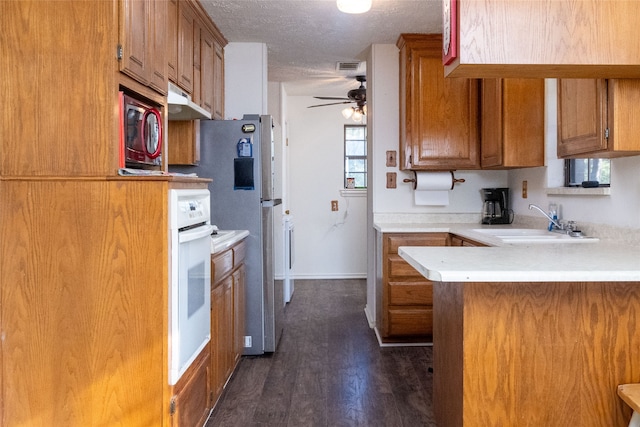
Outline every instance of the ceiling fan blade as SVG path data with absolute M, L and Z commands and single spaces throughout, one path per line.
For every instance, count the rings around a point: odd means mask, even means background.
M 317 107 L 334 105 L 343 104 L 349 104 L 354 102 L 352 101 L 344 101 L 342 102 L 338 102 L 325 104 L 315 105 L 310 106 L 307 108 L 312 108 Z
M 350 100 L 349 98 L 343 97 L 328 97 L 316 96 L 313 98 L 324 100 Z

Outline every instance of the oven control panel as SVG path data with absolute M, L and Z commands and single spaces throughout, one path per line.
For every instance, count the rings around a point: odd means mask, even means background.
M 209 190 L 205 189 L 194 190 L 190 189 L 172 189 L 170 192 L 169 203 L 170 201 L 171 228 L 179 229 L 193 225 L 204 223 L 210 224 L 210 197 Z

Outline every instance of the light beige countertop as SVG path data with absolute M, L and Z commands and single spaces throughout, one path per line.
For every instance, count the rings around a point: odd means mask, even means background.
M 449 223 L 401 224 L 383 223 L 374 225 L 377 230 L 384 233 L 421 232 L 448 232 L 487 244 L 493 247 L 399 247 L 399 255 L 429 280 L 449 282 L 553 282 L 640 281 L 640 247 L 631 245 L 618 244 L 609 240 L 578 244 L 529 243 L 501 244 L 490 236 L 473 230 L 498 227 L 470 223 L 460 224 Z M 500 228 L 522 228 L 517 226 L 500 226 Z
M 212 254 L 221 252 L 229 248 L 238 242 L 245 238 L 250 234 L 248 230 L 219 230 L 217 235 L 211 235 L 211 252 Z

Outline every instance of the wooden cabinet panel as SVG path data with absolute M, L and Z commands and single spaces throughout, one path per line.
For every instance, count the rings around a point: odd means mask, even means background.
M 442 34 L 402 34 L 398 42 L 400 53 L 400 169 L 423 170 L 478 169 L 480 164 L 479 149 L 478 80 L 472 79 L 445 78 L 442 63 Z
M 168 417 L 169 396 L 167 380 L 166 339 L 167 297 L 169 280 L 167 267 L 168 238 L 166 233 L 149 233 L 148 225 L 153 224 L 159 230 L 168 230 L 168 183 L 121 179 L 117 180 L 0 180 L 0 206 L 12 206 L 0 215 L 0 253 L 12 255 L 0 257 L 0 287 L 2 339 L 2 426 L 57 426 L 124 425 L 134 427 L 160 426 Z
M 213 80 L 214 101 L 212 114 L 214 119 L 224 119 L 225 82 L 224 75 L 224 46 L 216 42 L 214 51 Z
M 574 78 L 640 78 L 640 69 L 637 65 L 640 57 L 640 45 L 629 35 L 637 31 L 637 18 L 640 14 L 640 1 L 609 1 L 595 0 L 573 1 L 542 0 L 528 1 L 457 0 L 458 18 L 458 58 L 444 69 L 449 77 L 495 78 L 504 77 L 525 77 L 540 78 L 551 77 Z
M 212 282 L 217 283 L 232 270 L 234 265 L 233 256 L 233 251 L 228 250 L 221 253 L 217 254 L 212 257 Z
M 481 164 L 482 168 L 515 168 L 544 166 L 544 106 L 545 92 L 543 79 L 483 79 L 481 83 Z
M 403 282 L 399 281 L 389 281 L 388 286 L 389 304 L 397 306 L 404 305 L 432 305 L 432 286 L 422 281 L 407 281 Z
M 206 28 L 202 28 L 200 41 L 201 47 L 200 51 L 201 59 L 201 82 L 200 99 L 199 104 L 206 110 L 211 113 L 214 111 L 214 68 L 215 42 L 213 36 Z
M 465 238 L 455 235 L 451 235 L 451 242 L 450 246 L 460 246 L 479 247 L 488 246 L 484 244 L 470 239 Z
M 433 329 L 433 312 L 432 308 L 398 308 L 394 307 L 389 309 L 389 324 L 388 335 L 394 337 L 425 337 L 425 331 L 429 331 L 430 336 Z
M 165 52 L 167 17 L 167 3 L 163 1 L 141 0 L 121 0 L 121 26 L 120 43 L 122 50 L 122 58 L 120 62 L 120 70 L 142 84 L 150 87 L 163 95 L 167 93 L 167 64 Z
M 233 336 L 234 344 L 234 365 L 237 364 L 244 351 L 245 311 L 245 290 L 246 270 L 244 265 L 241 265 L 233 274 L 234 283 L 233 281 L 234 324 L 234 332 Z
M 558 157 L 563 157 L 605 150 L 607 146 L 607 141 L 605 137 L 605 131 L 607 127 L 606 117 L 607 83 L 606 79 L 558 79 Z
M 150 14 L 148 18 L 149 32 L 149 44 L 150 48 L 149 59 L 150 60 L 148 73 L 149 79 L 149 86 L 161 94 L 166 95 L 168 90 L 168 76 L 167 47 L 168 42 L 167 38 L 168 6 L 167 1 L 162 1 L 150 0 Z
M 558 157 L 563 158 L 616 157 L 640 155 L 640 140 L 636 137 L 640 132 L 640 123 L 637 119 L 640 113 L 640 79 L 558 79 Z
M 178 0 L 169 0 L 167 3 L 167 30 L 166 43 L 167 69 L 168 79 L 177 84 L 178 44 Z
M 148 80 L 147 71 L 149 50 L 148 46 L 149 40 L 149 29 L 147 23 L 149 19 L 150 9 L 150 2 L 147 0 L 138 1 L 130 0 L 122 0 L 121 4 L 122 14 L 121 18 L 123 35 L 121 35 L 122 57 L 120 64 L 120 70 L 129 75 L 143 84 L 147 84 Z
M 377 322 L 380 327 L 379 331 L 383 342 L 419 342 L 430 341 L 432 333 L 432 284 L 397 254 L 399 246 L 447 246 L 449 242 L 449 233 L 384 233 L 382 239 L 383 243 L 382 254 L 382 293 L 381 310 Z
M 210 353 L 206 347 L 183 375 L 175 388 L 175 394 L 172 399 L 175 411 L 172 417 L 172 427 L 192 427 L 204 425 L 207 419 L 212 406 L 210 390 Z
M 193 90 L 194 76 L 194 26 L 195 14 L 191 5 L 190 1 L 178 1 L 178 60 L 177 69 L 178 75 L 177 80 L 177 84 L 188 93 L 192 94 Z
M 1 109 L 0 121 L 3 125 L 0 139 L 0 174 L 13 177 L 115 176 L 118 165 L 118 78 L 124 75 L 118 71 L 115 57 L 118 40 L 117 34 L 118 18 L 116 4 L 111 1 L 85 2 L 52 2 L 14 1 L 1 3 L 0 26 L 2 30 L 2 74 L 1 91 L 6 102 Z M 81 102 L 70 102 L 70 94 L 83 97 Z
M 212 269 L 215 269 L 215 275 L 212 270 L 211 315 L 212 338 L 210 347 L 211 355 L 211 381 L 212 399 L 214 403 L 219 399 L 226 383 L 233 372 L 244 350 L 245 312 L 245 277 L 244 256 L 246 249 L 246 243 L 242 240 L 230 248 L 218 254 L 212 256 Z
M 403 259 L 398 255 L 389 255 L 388 260 L 388 269 L 389 277 L 399 278 L 402 277 L 415 277 L 413 278 L 423 277 L 415 268 L 410 265 Z M 423 245 L 426 246 L 431 246 L 429 245 Z

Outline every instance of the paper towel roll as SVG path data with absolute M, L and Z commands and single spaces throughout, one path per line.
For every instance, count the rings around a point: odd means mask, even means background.
M 438 172 L 429 172 L 421 171 L 415 173 L 416 182 L 414 188 L 417 190 L 449 190 L 453 189 L 454 181 L 454 177 L 452 171 Z
M 454 181 L 453 172 L 448 171 L 444 172 L 415 172 L 414 201 L 416 205 L 445 206 L 449 204 L 449 190 L 453 189 Z

